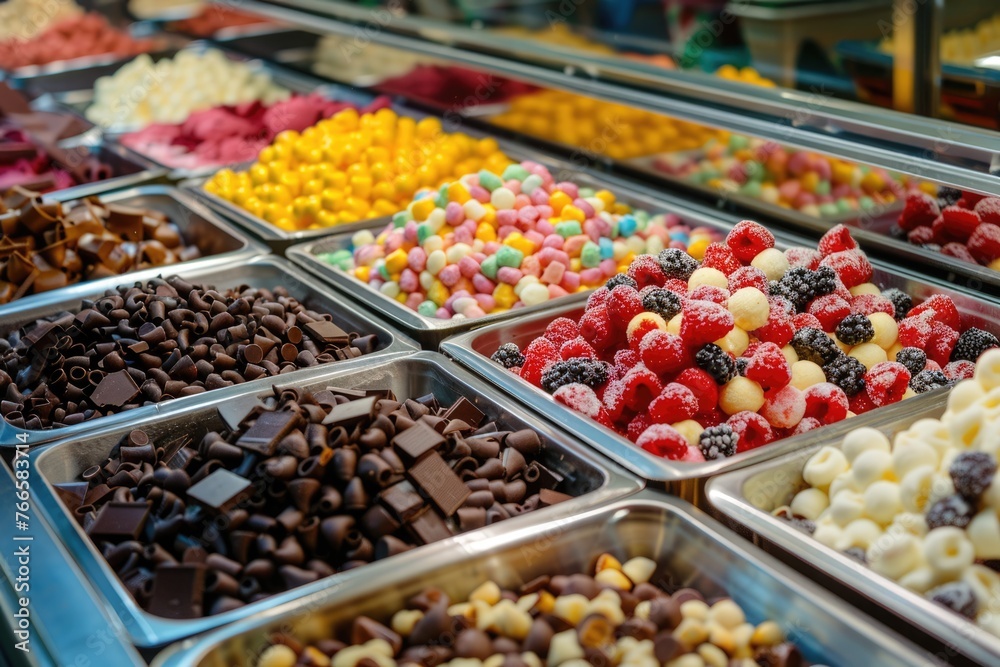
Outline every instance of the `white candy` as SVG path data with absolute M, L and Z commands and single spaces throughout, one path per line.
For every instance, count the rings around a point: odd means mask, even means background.
M 390 298 L 394 298 L 400 294 L 400 287 L 398 283 L 394 281 L 387 281 L 380 286 L 379 291 L 384 295 Z
M 948 412 L 959 412 L 981 399 L 986 393 L 981 384 L 977 382 L 961 382 L 951 389 L 948 398 Z
M 853 475 L 859 487 L 864 489 L 876 481 L 895 478 L 892 472 L 892 455 L 887 451 L 872 449 L 860 453 L 855 459 L 852 464 Z
M 935 477 L 935 467 L 928 465 L 921 465 L 911 470 L 904 476 L 900 485 L 900 499 L 903 506 L 908 512 L 923 512 L 927 506 L 927 502 L 932 493 Z
M 987 391 L 1000 386 L 1000 350 L 992 349 L 981 355 L 977 362 L 974 377 Z
M 1000 522 L 996 512 L 992 507 L 988 507 L 977 514 L 966 528 L 967 537 L 973 545 L 976 558 L 983 560 L 996 559 L 1000 558 Z
M 498 187 L 491 194 L 491 203 L 497 210 L 506 209 L 511 209 L 514 207 L 515 199 L 514 193 L 506 187 Z
M 817 541 L 829 547 L 834 548 L 836 544 L 839 540 L 843 532 L 842 528 L 832 521 L 826 522 L 821 521 L 817 522 L 816 529 L 813 536 Z
M 863 496 L 859 493 L 850 490 L 846 490 L 833 495 L 830 504 L 829 509 L 826 513 L 837 525 L 844 527 L 856 520 L 864 517 L 865 511 L 865 504 Z
M 879 525 L 868 519 L 863 518 L 854 520 L 846 526 L 840 538 L 837 543 L 836 547 L 840 552 L 853 547 L 858 547 L 867 550 L 882 534 L 882 530 Z
M 989 568 L 982 565 L 972 565 L 963 575 L 962 580 L 970 585 L 977 599 L 980 609 L 987 609 L 993 606 L 1000 597 L 1000 574 Z
M 991 483 L 984 492 L 982 496 L 983 501 L 990 507 L 997 511 L 1000 511 L 1000 473 L 995 474 Z
M 791 503 L 791 510 L 796 515 L 802 516 L 810 520 L 815 521 L 820 515 L 830 504 L 830 500 L 824 492 L 818 489 L 810 488 L 802 491 L 795 495 Z
M 949 581 L 961 576 L 965 569 L 972 565 L 975 559 L 973 544 L 967 539 L 963 530 L 953 526 L 947 526 L 933 529 L 924 537 L 923 548 L 924 557 L 929 566 L 933 569 L 939 581 Z
M 885 480 L 880 480 L 871 484 L 864 492 L 864 505 L 866 515 L 877 523 L 884 526 L 891 523 L 895 517 L 903 508 L 900 498 L 900 488 L 897 483 Z
M 983 611 L 977 617 L 976 622 L 979 627 L 995 636 L 1000 637 L 1000 613 L 996 613 L 989 611 Z
M 866 451 L 873 450 L 888 452 L 891 450 L 889 439 L 880 431 L 876 429 L 868 427 L 863 427 L 852 431 L 843 439 L 842 450 L 847 459 L 853 463 L 857 456 Z
M 526 306 L 530 306 L 546 302 L 549 298 L 549 291 L 545 285 L 538 283 L 533 283 L 524 288 L 520 294 L 520 299 Z
M 968 448 L 973 446 L 982 428 L 985 416 L 985 412 L 980 405 L 973 405 L 965 410 L 954 414 L 948 424 L 948 429 L 953 443 L 959 447 Z
M 898 583 L 906 588 L 919 593 L 925 593 L 936 585 L 935 572 L 927 565 L 915 568 L 901 577 Z
M 863 490 L 857 483 L 853 475 L 852 471 L 848 469 L 838 475 L 829 486 L 828 495 L 832 498 L 844 491 L 849 491 L 860 494 Z
M 477 222 L 483 218 L 486 214 L 486 210 L 482 203 L 481 203 L 475 199 L 471 199 L 463 204 L 464 211 L 467 218 Z
M 364 245 L 375 244 L 375 236 L 371 230 L 362 230 L 355 233 L 352 237 L 351 241 L 354 247 L 358 247 Z
M 911 471 L 920 467 L 927 467 L 936 468 L 939 461 L 939 456 L 934 447 L 922 441 L 914 440 L 907 440 L 904 444 L 898 441 L 892 455 L 892 468 L 897 478 L 902 480 Z
M 783 252 L 775 248 L 768 248 L 756 255 L 751 262 L 751 266 L 763 271 L 770 281 L 780 280 L 783 275 L 789 270 L 789 263 Z
M 847 470 L 850 465 L 841 450 L 826 445 L 810 458 L 803 471 L 803 478 L 812 486 L 822 488 L 828 486 L 838 474 Z
M 887 577 L 898 580 L 923 562 L 921 547 L 918 538 L 911 534 L 903 532 L 890 534 L 886 533 L 883 538 L 866 551 L 866 557 L 872 570 Z
M 457 243 L 449 247 L 445 252 L 449 264 L 457 264 L 462 259 L 472 253 L 473 249 L 467 244 L 461 243 Z
M 426 266 L 426 270 L 430 273 L 435 276 L 447 265 L 447 260 L 444 251 L 440 250 L 435 250 L 428 255 Z

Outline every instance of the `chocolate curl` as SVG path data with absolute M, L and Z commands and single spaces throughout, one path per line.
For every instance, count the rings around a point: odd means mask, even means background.
M 369 496 L 364 487 L 363 480 L 359 477 L 354 477 L 348 484 L 343 494 L 343 506 L 350 511 L 363 511 L 369 506 L 370 502 Z
M 492 493 L 488 489 L 486 490 L 474 491 L 466 500 L 463 507 L 484 508 L 489 508 L 494 504 L 495 499 Z
M 306 425 L 305 437 L 309 447 L 309 453 L 313 455 L 320 455 L 328 449 L 327 440 L 329 432 L 326 426 L 320 423 L 313 422 Z
M 143 554 L 145 548 L 142 543 L 134 540 L 130 540 L 114 545 L 107 545 L 102 552 L 105 558 L 112 569 L 118 572 L 130 556 L 137 554 Z
M 495 438 L 488 435 L 483 437 L 475 437 L 465 439 L 465 443 L 471 448 L 472 455 L 481 460 L 486 460 L 498 457 L 500 452 L 500 442 Z
M 413 545 L 409 544 L 398 538 L 391 535 L 384 535 L 378 539 L 375 545 L 374 559 L 379 560 L 413 549 Z
M 302 565 L 305 561 L 305 555 L 301 545 L 294 537 L 290 536 L 283 540 L 279 548 L 272 553 L 272 557 L 279 563 L 289 565 Z
M 213 603 L 209 611 L 209 615 L 216 615 L 228 612 L 245 606 L 245 603 L 231 596 L 223 595 L 216 599 Z
M 296 537 L 298 541 L 307 552 L 311 553 L 315 553 L 317 547 L 319 534 L 320 522 L 319 518 L 315 516 L 311 516 L 299 525 L 295 530 Z
M 331 575 L 336 574 L 336 570 L 325 561 L 317 559 L 312 559 L 306 563 L 306 569 L 317 573 L 322 577 L 333 576 Z
M 492 459 L 488 459 L 484 464 L 477 468 L 475 472 L 478 477 L 494 480 L 502 479 L 505 475 L 505 470 L 502 463 L 499 459 L 494 458 Z
M 262 592 L 262 588 L 259 580 L 254 577 L 247 577 L 245 576 L 239 580 L 239 593 L 241 598 L 245 599 L 249 599 L 258 593 Z
M 350 516 L 341 515 L 327 518 L 321 522 L 320 529 L 321 534 L 326 543 L 330 546 L 332 552 L 339 553 L 344 549 L 346 539 L 349 533 L 354 529 L 356 522 L 354 518 Z
M 357 467 L 358 476 L 372 488 L 384 488 L 390 481 L 394 474 L 392 469 L 388 463 L 381 457 L 373 453 L 369 453 L 362 456 Z
M 301 524 L 304 518 L 304 513 L 293 507 L 288 507 L 276 516 L 276 521 L 283 527 L 287 533 L 293 532 L 297 526 Z
M 321 483 L 318 479 L 314 479 L 306 477 L 292 480 L 288 484 L 288 488 L 289 496 L 297 509 L 303 513 L 307 513 L 311 507 L 313 499 L 317 494 L 321 487 Z
M 245 566 L 244 571 L 245 575 L 253 577 L 262 580 L 270 579 L 274 574 L 276 567 L 273 561 L 261 558 L 262 559 L 256 559 L 250 562 Z
M 310 456 L 302 461 L 297 468 L 297 474 L 303 478 L 310 478 L 318 480 L 324 477 L 326 471 L 326 467 L 321 461 L 321 457 L 317 456 Z
M 221 440 L 219 440 L 209 444 L 204 450 L 204 456 L 209 459 L 214 459 L 218 461 L 228 468 L 238 465 L 242 462 L 244 455 L 244 451 L 240 448 Z
M 348 482 L 354 478 L 357 470 L 357 453 L 354 449 L 340 448 L 335 452 L 332 460 L 333 478 L 339 481 Z
M 366 562 L 370 562 L 374 556 L 374 547 L 368 538 L 362 536 L 356 547 L 348 551 L 346 554 L 347 559 Z
M 277 445 L 277 451 L 285 453 L 295 457 L 301 460 L 309 456 L 310 452 L 310 448 L 306 436 L 299 430 L 294 430 L 283 438 Z
M 360 523 L 363 533 L 374 540 L 393 533 L 400 528 L 400 524 L 383 506 L 376 504 L 369 508 L 362 516 L 360 520 Z
M 356 645 L 363 644 L 372 639 L 380 639 L 386 641 L 392 648 L 394 655 L 399 653 L 402 648 L 403 640 L 400 635 L 384 625 L 366 616 L 359 616 L 354 621 L 352 625 L 351 638 L 351 642 Z
M 262 514 L 252 514 L 247 520 L 245 524 L 246 529 L 255 532 L 274 532 L 279 525 L 275 518 Z
M 300 568 L 293 565 L 284 565 L 279 568 L 279 574 L 288 588 L 293 588 L 311 583 L 316 581 L 321 577 L 318 573 Z
M 458 508 L 457 515 L 459 525 L 462 531 L 465 532 L 485 527 L 487 518 L 487 510 L 483 507 L 467 507 Z
M 320 497 L 317 503 L 316 513 L 320 516 L 329 516 L 338 510 L 342 505 L 343 500 L 339 491 L 335 488 L 331 486 L 323 486 L 320 493 Z
M 290 480 L 295 476 L 299 466 L 299 461 L 293 457 L 287 456 L 275 456 L 263 462 L 263 469 L 264 473 L 276 479 L 285 480 Z
M 542 445 L 539 435 L 536 431 L 529 429 L 523 429 L 509 434 L 504 439 L 505 446 L 512 447 L 526 457 L 531 458 L 535 458 L 540 453 Z

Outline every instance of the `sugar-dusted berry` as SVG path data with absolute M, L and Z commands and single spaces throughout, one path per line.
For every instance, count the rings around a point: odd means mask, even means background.
M 758 254 L 766 249 L 774 247 L 775 241 L 773 234 L 761 225 L 751 221 L 745 220 L 738 223 L 727 236 L 725 242 L 733 252 L 737 259 L 742 262 L 749 263 Z

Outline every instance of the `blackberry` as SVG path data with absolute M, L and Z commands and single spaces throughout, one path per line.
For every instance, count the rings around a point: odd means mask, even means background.
M 911 374 L 911 376 L 915 376 L 923 370 L 927 361 L 926 353 L 921 349 L 914 347 L 906 347 L 897 352 L 895 361 L 903 365 Z
M 815 533 L 816 526 L 814 521 L 803 518 L 794 516 L 788 519 L 789 523 L 803 531 L 811 535 Z
M 938 190 L 937 198 L 939 209 L 943 210 L 946 207 L 955 204 L 962 196 L 962 192 L 957 189 L 949 187 L 943 187 Z
M 998 467 L 996 460 L 985 452 L 970 451 L 961 453 L 952 461 L 949 472 L 957 492 L 966 498 L 975 501 L 991 484 Z
M 742 357 L 738 357 L 735 362 L 736 364 L 737 374 L 741 376 L 745 376 L 747 368 L 749 363 L 749 359 Z
M 871 341 L 875 334 L 874 328 L 869 318 L 864 314 L 853 313 L 846 316 L 838 325 L 835 332 L 839 340 L 849 345 L 858 345 Z
M 966 360 L 975 362 L 983 352 L 988 349 L 1000 346 L 1000 342 L 994 334 L 972 327 L 962 332 L 951 354 L 951 361 Z
M 674 248 L 668 248 L 661 251 L 657 258 L 660 265 L 665 274 L 669 278 L 675 278 L 687 281 L 693 272 L 697 269 L 699 265 L 698 261 L 680 249 Z
M 859 547 L 851 547 L 841 552 L 845 555 L 863 564 L 867 563 L 866 553 L 865 550 Z
M 605 285 L 609 291 L 619 285 L 626 285 L 634 289 L 638 290 L 638 284 L 636 280 L 627 274 L 620 273 L 613 276 L 606 281 Z
M 961 495 L 955 494 L 942 499 L 937 502 L 926 511 L 925 518 L 929 530 L 946 526 L 953 526 L 964 529 L 970 523 L 976 509 L 971 506 Z
M 515 343 L 505 343 L 498 348 L 495 353 L 491 356 L 491 360 L 508 369 L 523 365 L 525 361 L 525 357 Z
M 736 362 L 729 354 L 713 343 L 709 343 L 703 346 L 695 355 L 695 361 L 697 365 L 711 375 L 718 385 L 723 385 L 736 375 Z
M 642 305 L 645 310 L 655 313 L 661 316 L 665 321 L 669 321 L 681 311 L 682 305 L 679 295 L 670 290 L 662 288 L 653 288 L 646 292 L 642 298 Z
M 943 387 L 951 386 L 952 382 L 946 377 L 942 371 L 936 370 L 923 370 L 910 378 L 909 387 L 917 393 L 922 393 Z
M 821 330 L 810 327 L 803 327 L 794 333 L 791 344 L 800 359 L 812 361 L 821 366 L 825 365 L 836 359 L 842 352 L 828 335 Z
M 929 591 L 926 595 L 933 601 L 969 619 L 975 619 L 978 610 L 978 606 L 974 591 L 968 583 L 961 581 L 955 581 L 937 587 Z
M 542 375 L 541 385 L 547 392 L 552 393 L 562 386 L 573 383 L 581 383 L 595 388 L 608 380 L 608 366 L 605 362 L 584 358 L 577 358 L 566 361 L 554 362 L 546 368 Z
M 896 288 L 889 288 L 882 291 L 882 296 L 894 304 L 895 312 L 895 319 L 898 321 L 904 319 L 909 311 L 913 306 L 912 298 L 904 292 Z
M 813 274 L 812 282 L 813 290 L 816 296 L 822 296 L 833 293 L 837 289 L 838 277 L 835 271 L 831 268 L 827 266 L 820 266 Z
M 866 367 L 857 359 L 841 353 L 832 361 L 824 365 L 822 369 L 828 381 L 841 388 L 849 397 L 859 393 L 865 389 L 864 375 L 867 371 Z
M 784 275 L 775 285 L 777 291 L 772 288 L 772 295 L 782 296 L 787 299 L 801 312 L 805 307 L 816 295 L 813 285 L 815 273 L 804 267 L 792 267 Z
M 699 438 L 699 446 L 706 461 L 732 457 L 736 452 L 739 436 L 726 423 L 704 429 Z

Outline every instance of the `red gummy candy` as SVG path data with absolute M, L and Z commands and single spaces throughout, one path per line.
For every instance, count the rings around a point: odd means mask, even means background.
M 832 228 L 823 235 L 818 244 L 818 250 L 824 257 L 834 253 L 858 248 L 858 245 L 851 235 L 847 227 L 842 224 L 839 224 Z
M 639 354 L 643 363 L 651 370 L 657 373 L 662 374 L 677 372 L 689 364 L 689 356 L 680 337 L 658 329 L 648 333 L 643 337 L 639 347 Z
M 740 261 L 730 247 L 722 243 L 714 242 L 708 245 L 704 253 L 701 265 L 703 267 L 716 269 L 729 276 L 741 267 Z
M 803 391 L 806 402 L 806 410 L 803 418 L 812 417 L 824 424 L 831 424 L 845 419 L 849 408 L 848 398 L 843 390 L 835 384 L 824 382 L 812 386 Z
M 675 382 L 686 386 L 693 392 L 699 403 L 698 415 L 708 414 L 717 409 L 719 393 L 718 386 L 713 378 L 705 371 L 699 368 L 687 368 L 676 377 Z
M 698 413 L 699 403 L 691 389 L 682 384 L 674 382 L 666 385 L 658 396 L 649 405 L 648 412 L 653 422 L 671 424 L 693 418 Z
M 781 351 L 780 347 L 773 343 L 763 343 L 755 350 L 749 360 L 745 373 L 745 377 L 758 383 L 765 391 L 785 386 L 791 381 L 791 370 L 786 358 Z
M 759 224 L 748 220 L 744 220 L 738 223 L 727 236 L 725 241 L 737 259 L 745 263 L 751 262 L 755 256 L 766 249 L 774 247 L 775 240 L 771 232 Z
M 754 287 L 762 292 L 767 295 L 769 283 L 767 276 L 762 270 L 752 266 L 742 266 L 730 275 L 728 281 L 728 288 L 730 293 L 746 287 Z
M 845 317 L 851 313 L 850 303 L 837 294 L 828 294 L 814 299 L 808 306 L 807 312 L 817 318 L 823 331 L 832 332 Z
M 731 416 L 726 423 L 738 437 L 737 453 L 753 450 L 775 440 L 775 435 L 771 426 L 763 416 L 754 412 L 742 411 Z
M 905 366 L 897 362 L 886 361 L 874 365 L 864 376 L 866 392 L 874 405 L 881 407 L 900 401 L 908 387 L 911 375 Z
M 930 226 L 940 213 L 936 199 L 925 193 L 919 192 L 907 196 L 903 212 L 899 215 L 898 224 L 903 230 L 910 231 L 922 226 Z
M 576 322 L 571 319 L 564 317 L 559 317 L 550 322 L 545 330 L 544 336 L 556 345 L 559 346 L 566 342 L 574 339 L 579 336 L 579 328 Z
M 930 297 L 920 304 L 912 308 L 908 314 L 908 318 L 921 315 L 921 314 L 929 311 L 933 313 L 931 319 L 941 323 L 958 332 L 961 327 L 961 322 L 957 307 L 952 299 L 946 295 L 936 294 Z
M 683 315 L 680 330 L 680 334 L 686 345 L 696 349 L 726 336 L 734 328 L 734 319 L 732 314 L 725 308 L 718 304 L 706 301 L 695 301 L 689 300 L 683 306 L 682 311 Z
M 687 454 L 688 444 L 686 440 L 676 429 L 666 424 L 653 424 L 644 430 L 636 440 L 636 444 L 643 449 L 657 456 L 674 460 L 679 460 Z

